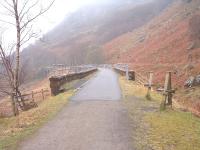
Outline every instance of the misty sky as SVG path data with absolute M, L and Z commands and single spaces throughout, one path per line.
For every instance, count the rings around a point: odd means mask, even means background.
M 40 25 L 43 31 L 45 32 L 52 28 L 53 27 L 57 24 L 61 22 L 66 15 L 71 12 L 73 12 L 82 6 L 92 4 L 97 3 L 97 0 L 56 0 L 55 4 L 54 5 L 44 16 L 40 18 L 38 22 Z
M 34 22 L 34 30 L 42 35 L 49 31 L 50 30 L 62 21 L 66 15 L 75 11 L 79 8 L 85 5 L 88 5 L 96 3 L 100 0 L 55 0 L 55 2 L 53 6 L 51 7 L 49 11 L 42 16 L 36 20 Z M 14 43 L 15 35 L 15 30 L 14 26 L 4 23 L 3 23 L 0 21 L 0 38 L 4 37 L 3 38 L 4 43 L 11 44 L 13 41 Z M 3 14 L 7 13 L 5 9 L 4 10 L 0 4 L 0 20 L 5 20 L 6 21 L 13 22 L 14 24 L 14 20 L 8 16 Z M 48 6 L 50 0 L 41 0 L 42 3 L 44 7 Z M 32 10 L 33 15 L 37 11 L 37 7 L 36 6 L 35 10 Z M 35 40 L 33 39 L 31 42 L 32 42 Z M 11 3 L 11 0 L 7 0 L 10 1 Z M 0 3 L 2 2 L 1 0 Z
M 50 30 L 62 21 L 66 15 L 75 11 L 79 8 L 85 5 L 88 5 L 102 3 L 112 1 L 114 0 L 55 0 L 55 1 L 54 5 L 50 8 L 50 10 L 38 19 L 34 21 L 34 30 L 41 36 Z M 7 44 L 13 43 L 15 38 L 15 27 L 11 26 L 8 25 L 10 24 L 2 24 L 2 22 L 0 22 L 0 38 L 1 38 L 3 34 L 3 39 L 4 43 L 7 42 L 9 43 Z M 11 20 L 14 21 L 13 19 L 10 20 L 8 16 L 5 16 L 1 14 L 4 13 L 5 10 L 1 8 L 1 4 L 0 6 L 0 20 L 5 20 L 11 22 Z M 47 7 L 50 1 L 51 0 L 40 0 L 43 6 L 46 7 Z M 30 13 L 34 13 L 33 14 L 37 12 L 37 7 Z M 143 0 L 134 0 L 137 1 L 145 1 Z M 31 42 L 35 41 L 35 39 L 34 38 Z M 13 0 L 7 0 L 11 2 Z M 23 0 L 20 0 L 20 2 L 23 2 Z M 29 2 L 34 2 L 34 0 L 33 0 Z M 2 2 L 1 0 L 0 3 Z

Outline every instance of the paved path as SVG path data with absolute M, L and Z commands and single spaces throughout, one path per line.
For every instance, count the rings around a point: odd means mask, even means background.
M 73 100 L 77 101 L 96 100 L 120 100 L 121 98 L 121 93 L 120 88 L 118 83 L 118 79 L 116 73 L 109 69 L 100 69 L 100 71 L 96 77 L 88 82 L 86 86 L 77 93 L 72 99 Z
M 24 150 L 132 150 L 131 141 L 129 122 L 126 109 L 123 106 L 120 100 L 121 96 L 116 74 L 112 70 L 102 69 L 97 75 L 97 76 L 88 82 L 72 99 L 69 105 L 60 112 L 56 118 L 48 123 L 35 134 L 32 138 L 25 141 L 21 144 L 19 149 Z

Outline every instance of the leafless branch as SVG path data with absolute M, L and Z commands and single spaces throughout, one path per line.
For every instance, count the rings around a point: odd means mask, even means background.
M 15 24 L 11 22 L 10 22 L 0 19 L 0 22 L 6 23 L 11 25 L 15 26 Z
M 22 42 L 30 33 L 31 35 L 31 33 L 33 26 L 31 25 L 29 29 L 29 31 L 28 29 L 23 37 L 22 37 L 20 42 Z M 23 30 L 21 30 L 21 34 L 23 34 L 24 31 L 25 33 L 25 29 Z
M 10 4 L 7 0 L 3 0 L 6 4 L 12 8 L 13 7 L 12 4 Z
M 29 39 L 36 38 L 37 38 L 37 34 L 36 33 L 32 33 L 28 35 L 27 39 L 23 39 L 21 43 L 21 46 L 25 44 L 31 40 Z
M 24 23 L 21 27 L 21 29 L 25 28 L 27 25 L 36 19 L 40 16 L 42 15 L 50 9 L 53 4 L 54 4 L 55 0 L 53 0 L 47 8 L 43 9 L 40 10 L 40 12 L 30 19 L 28 19 L 28 21 Z
M 19 16 L 21 16 L 21 15 L 24 11 L 29 1 L 30 0 L 26 0 L 24 3 L 22 8 L 20 12 L 19 11 Z
M 13 6 L 11 6 L 6 3 L 7 5 L 7 6 L 4 4 L 0 2 L 0 4 L 1 6 L 12 14 L 14 14 L 13 10 L 12 9 Z
M 14 18 L 14 14 L 12 14 L 9 12 L 4 12 L 0 11 L 0 15 L 8 17 L 10 17 Z
M 24 16 L 25 16 L 29 13 L 27 12 L 31 12 L 29 11 L 36 6 L 39 2 L 39 0 L 37 0 L 37 1 L 27 8 L 27 10 L 24 10 L 26 6 L 25 5 L 27 5 L 25 2 L 25 4 L 21 11 L 19 14 L 20 20 L 21 22 L 24 18 Z M 28 3 L 28 0 L 26 2 Z

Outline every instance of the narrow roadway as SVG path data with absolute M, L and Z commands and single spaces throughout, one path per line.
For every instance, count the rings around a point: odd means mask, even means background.
M 70 102 L 53 120 L 48 123 L 43 127 L 32 137 L 28 139 L 21 143 L 19 147 L 20 150 L 132 150 L 131 139 L 132 141 L 127 112 L 122 103 L 121 98 L 121 93 L 120 88 L 118 82 L 117 76 L 112 70 L 106 69 L 100 69 L 96 76 L 89 81 L 83 88 L 78 91 L 74 97 L 72 97 Z
M 71 99 L 76 101 L 97 100 L 120 100 L 121 98 L 121 94 L 120 87 L 119 87 L 117 75 L 112 70 L 106 69 L 100 69 L 100 70 L 96 77 L 89 81 L 86 86 L 77 93 L 77 94 Z

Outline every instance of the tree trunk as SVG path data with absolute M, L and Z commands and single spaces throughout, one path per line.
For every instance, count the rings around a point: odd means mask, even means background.
M 15 116 L 19 115 L 19 112 L 16 101 L 14 94 L 15 93 L 12 93 L 11 98 L 12 105 L 13 115 Z
M 15 90 L 16 100 L 18 103 L 18 94 L 20 93 L 19 90 L 19 75 L 20 59 L 20 50 L 21 42 L 20 44 L 21 40 L 21 32 L 20 23 L 18 9 L 18 2 L 14 0 L 13 1 L 15 15 L 16 27 L 17 33 L 16 37 L 17 35 L 17 41 L 15 55 L 15 60 L 16 58 L 15 63 L 14 78 L 14 86 Z
M 20 24 L 18 12 L 18 8 L 17 3 L 14 4 L 15 16 L 16 21 L 17 37 L 16 52 L 15 54 L 16 56 L 15 60 L 16 58 L 15 74 L 14 79 L 15 83 L 14 81 L 16 93 L 18 92 L 19 82 L 19 71 L 20 55 L 20 44 L 21 38 L 20 34 L 21 30 L 20 32 L 21 28 L 20 30 Z

